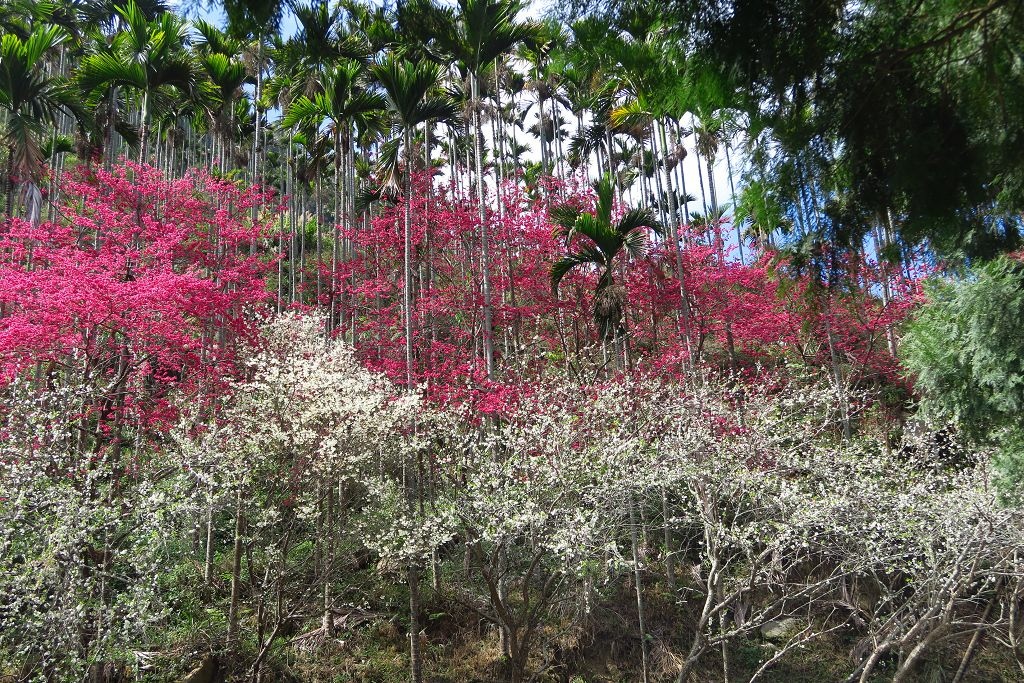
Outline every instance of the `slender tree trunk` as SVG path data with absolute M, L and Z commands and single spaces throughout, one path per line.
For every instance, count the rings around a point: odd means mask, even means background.
M 356 189 L 355 158 L 355 137 L 352 124 L 350 122 L 347 127 L 348 141 L 347 149 L 348 163 L 347 173 L 348 179 L 348 193 L 349 229 L 355 231 L 357 223 L 356 202 L 355 203 Z M 354 295 L 353 297 L 349 320 L 351 328 L 351 342 L 354 347 L 357 343 L 355 300 Z M 353 270 L 349 284 L 351 290 L 355 290 L 355 273 Z M 350 252 L 355 250 L 350 246 Z
M 638 627 L 640 632 L 641 646 L 642 683 L 649 683 L 649 673 L 648 650 L 643 597 L 643 589 L 639 558 L 639 548 L 634 500 L 631 494 L 627 503 L 629 514 L 631 548 L 633 563 L 635 590 L 638 614 Z
M 419 570 L 414 564 L 410 564 L 407 570 L 407 579 L 410 597 L 410 627 L 409 631 L 410 647 L 410 663 L 412 683 L 422 683 L 423 679 L 422 664 L 422 655 L 420 641 L 420 634 L 419 617 L 421 609 L 420 602 L 419 579 Z
M 334 559 L 334 543 L 335 487 L 332 481 L 327 484 L 327 497 L 324 524 L 325 547 L 323 563 L 323 609 L 322 626 L 325 638 L 333 637 L 334 629 L 331 589 L 332 583 Z
M 672 532 L 670 509 L 667 490 L 663 485 L 661 491 L 661 500 L 665 550 L 665 557 L 666 579 L 670 591 L 674 596 L 676 592 L 675 558 L 674 553 L 674 540 Z
M 227 632 L 227 643 L 229 650 L 233 650 L 237 645 L 238 638 L 239 604 L 241 577 L 242 545 L 242 532 L 244 524 L 243 517 L 243 502 L 242 487 L 238 486 L 236 497 L 235 526 L 232 560 L 231 588 Z
M 404 230 L 403 235 L 404 247 L 403 286 L 406 368 L 406 385 L 409 391 L 413 391 L 413 353 L 412 282 L 411 203 L 411 152 L 412 132 L 410 127 L 406 126 L 404 133 L 407 158 L 407 166 L 404 181 L 405 199 L 404 214 Z
M 338 269 L 340 257 L 340 237 L 339 227 L 342 222 L 340 201 L 343 193 L 341 183 L 341 161 L 342 155 L 339 123 L 335 121 L 334 139 L 335 149 L 334 172 L 334 214 L 332 218 L 332 255 L 331 278 L 329 290 L 329 314 L 327 326 L 329 334 L 334 329 L 336 312 L 338 308 L 339 285 L 338 278 Z
M 741 265 L 745 265 L 745 260 L 743 238 L 740 224 L 735 221 L 736 207 L 736 193 L 733 175 L 733 170 L 731 162 L 730 147 L 730 143 L 727 137 L 725 144 L 725 153 L 727 168 L 729 179 L 732 210 Z
M 836 390 L 840 401 L 840 405 L 843 435 L 846 440 L 850 439 L 852 435 L 849 407 L 844 374 L 841 367 L 840 360 L 831 321 L 831 292 L 826 292 L 826 307 L 825 316 L 826 334 L 833 374 L 833 378 L 836 384 Z
M 656 120 L 654 124 L 660 139 L 662 160 L 664 172 L 665 186 L 668 197 L 668 208 L 670 213 L 671 225 L 676 231 L 679 227 L 679 213 L 678 198 L 673 185 L 671 172 L 669 168 L 669 150 L 667 143 L 664 123 Z
M 486 224 L 485 199 L 483 181 L 482 153 L 480 144 L 481 124 L 479 112 L 479 96 L 477 74 L 471 73 L 471 92 L 474 126 L 474 144 L 478 209 L 478 216 L 480 224 L 483 309 L 483 349 L 488 379 L 494 379 L 493 319 L 492 321 L 492 298 L 490 274 L 490 256 L 489 231 Z
M 878 224 L 872 230 L 872 235 L 874 243 L 883 303 L 887 309 L 891 302 L 891 294 L 889 274 L 889 270 L 883 258 L 883 253 L 885 245 L 881 236 L 883 231 Z M 885 329 L 887 345 L 890 352 L 893 358 L 897 358 L 897 347 L 896 340 L 892 325 L 886 324 Z
M 204 582 L 206 586 L 212 585 L 213 562 L 213 531 L 214 501 L 213 488 L 211 485 L 209 489 L 206 522 L 206 535 L 204 565 Z
M 140 127 L 139 131 L 140 139 L 139 162 L 141 164 L 145 163 L 148 149 L 148 105 L 149 93 L 148 88 L 144 91 L 140 116 Z

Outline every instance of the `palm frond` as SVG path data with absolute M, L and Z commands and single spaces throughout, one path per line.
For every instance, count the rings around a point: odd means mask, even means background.
M 426 99 L 416 108 L 416 117 L 420 122 L 431 121 L 445 121 L 453 119 L 456 117 L 458 109 L 455 103 L 446 97 L 440 96 L 434 96 Z
M 65 135 L 57 135 L 46 139 L 42 146 L 41 151 L 43 158 L 48 161 L 52 161 L 57 155 L 74 152 L 74 141 L 71 136 Z
M 601 224 L 610 226 L 611 222 L 612 212 L 614 197 L 614 188 L 611 175 L 606 173 L 594 183 L 594 188 L 597 196 L 596 217 Z
M 633 208 L 626 212 L 616 225 L 615 230 L 618 234 L 624 237 L 629 234 L 636 232 L 641 232 L 646 228 L 659 235 L 663 235 L 663 227 L 655 217 L 654 212 L 649 209 L 637 208 Z
M 608 265 L 603 253 L 593 247 L 588 246 L 568 255 L 562 257 L 551 266 L 550 274 L 551 290 L 555 293 L 564 277 L 575 268 L 587 265 L 594 265 L 604 267 Z
M 550 211 L 550 218 L 556 224 L 555 233 L 556 237 L 569 237 L 573 231 L 577 218 L 581 215 L 581 211 L 576 207 L 565 204 L 553 207 Z
M 627 233 L 623 236 L 622 244 L 625 251 L 631 258 L 636 259 L 642 258 L 646 254 L 648 245 L 648 239 L 646 234 L 641 230 L 634 230 Z
M 613 127 L 620 130 L 638 128 L 645 128 L 650 125 L 653 119 L 652 113 L 644 108 L 637 99 L 633 99 L 623 105 L 613 108 L 609 114 L 609 121 Z
M 281 120 L 280 125 L 287 128 L 302 124 L 314 124 L 318 127 L 324 118 L 324 112 L 318 103 L 303 95 L 290 104 Z
M 430 91 L 438 86 L 440 75 L 439 65 L 427 62 L 421 62 L 417 64 L 390 55 L 371 66 L 371 72 L 384 89 L 390 108 L 395 112 L 403 126 L 415 126 L 427 119 L 420 117 L 418 109 Z
M 145 88 L 147 83 L 145 71 L 141 64 L 124 62 L 111 52 L 102 52 L 87 56 L 82 62 L 76 80 L 83 91 L 90 92 L 113 85 L 126 86 L 140 89 Z
M 381 145 L 376 168 L 376 172 L 379 182 L 379 186 L 397 192 L 401 186 L 398 175 L 401 144 L 401 138 L 395 138 Z

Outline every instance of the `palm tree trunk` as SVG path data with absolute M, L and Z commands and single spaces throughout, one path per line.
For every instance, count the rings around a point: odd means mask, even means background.
M 353 126 L 350 122 L 347 129 L 348 139 L 347 151 L 348 201 L 349 222 L 348 229 L 355 230 L 357 219 L 355 203 L 356 184 L 355 163 L 355 136 L 353 130 Z M 356 330 L 355 300 L 353 296 L 352 312 L 350 312 L 351 343 L 354 347 L 357 343 Z M 353 270 L 350 288 L 355 289 L 355 274 Z
M 688 195 L 685 180 L 685 170 L 684 166 L 685 160 L 685 156 L 681 160 L 677 167 L 680 189 L 682 196 L 683 224 L 688 227 L 690 223 L 690 218 L 687 199 Z M 675 125 L 675 130 L 676 144 L 682 146 L 683 141 L 680 123 L 676 120 Z
M 204 563 L 204 584 L 209 587 L 212 583 L 213 563 L 213 531 L 214 499 L 213 488 L 211 484 L 208 496 L 209 498 L 206 513 L 206 533 Z
M 335 149 L 334 170 L 334 213 L 332 221 L 332 260 L 329 302 L 329 313 L 326 332 L 330 333 L 334 327 L 336 312 L 338 308 L 338 269 L 340 254 L 340 238 L 339 227 L 342 222 L 340 202 L 342 194 L 341 181 L 341 149 L 339 124 L 335 121 L 334 140 Z
M 661 224 L 665 225 L 669 223 L 666 205 L 667 193 L 662 181 L 662 175 L 658 168 L 659 158 L 655 129 L 656 125 L 653 121 L 650 125 L 648 134 L 650 138 L 651 148 L 651 175 L 653 178 L 657 193 L 658 216 Z M 643 152 L 643 143 L 640 148 Z
M 715 242 L 720 264 L 724 264 L 725 254 L 724 240 L 722 236 L 715 182 L 713 177 L 714 159 L 713 155 L 706 155 L 705 161 L 707 169 L 708 185 L 708 192 L 710 200 L 710 208 L 711 214 L 707 216 L 709 227 L 713 232 Z
M 483 309 L 483 349 L 488 379 L 493 379 L 494 374 L 493 326 L 491 296 L 489 232 L 486 223 L 483 180 L 482 153 L 480 144 L 481 126 L 479 111 L 479 102 L 478 81 L 475 73 L 471 73 L 471 94 L 474 124 L 474 148 L 476 168 L 476 183 L 481 242 L 481 258 Z
M 735 223 L 736 198 L 736 195 L 730 151 L 730 144 L 728 139 L 726 139 L 724 147 L 730 187 L 730 200 Z M 735 227 L 740 260 L 741 265 L 745 265 L 745 261 L 743 239 L 739 223 L 736 222 Z
M 404 209 L 404 230 L 403 234 L 404 250 L 403 286 L 406 368 L 406 385 L 409 392 L 413 391 L 413 347 L 412 330 L 413 326 L 412 317 L 412 256 L 411 233 L 411 151 L 412 136 L 410 127 L 406 126 L 404 132 L 404 140 L 407 159 L 404 181 L 405 204 Z
M 323 607 L 322 626 L 325 638 L 333 637 L 334 629 L 333 614 L 331 606 L 331 591 L 334 557 L 334 545 L 333 526 L 335 511 L 335 487 L 332 482 L 328 482 L 327 489 L 327 497 L 324 523 L 325 547 L 323 558 Z
M 666 580 L 670 591 L 674 596 L 676 591 L 675 558 L 673 548 L 674 544 L 674 540 L 672 532 L 670 509 L 667 490 L 665 486 L 661 486 L 661 500 L 663 524 L 663 532 L 665 548 L 665 558 Z
M 668 163 L 669 159 L 669 149 L 668 149 L 664 123 L 655 120 L 655 125 L 657 129 L 661 145 L 661 151 L 664 168 L 666 190 L 668 194 L 668 207 L 670 212 L 671 224 L 676 230 L 679 226 L 679 213 L 678 198 L 673 187 L 672 176 Z
M 148 149 L 148 107 L 149 91 L 148 88 L 144 91 L 140 115 L 140 141 L 139 164 L 145 163 Z
M 419 572 L 415 564 L 411 563 L 407 569 L 407 579 L 410 597 L 410 627 L 409 631 L 410 647 L 410 663 L 412 683 L 422 683 L 423 679 L 422 664 L 422 656 L 420 642 L 420 636 L 419 615 L 421 610 L 419 586 Z
M 874 243 L 875 250 L 878 267 L 878 276 L 881 283 L 881 289 L 883 305 L 887 309 L 891 301 L 891 294 L 889 274 L 889 270 L 883 260 L 883 252 L 885 248 L 882 237 L 882 230 L 880 225 L 875 225 L 871 232 Z M 885 330 L 887 343 L 890 353 L 894 359 L 897 357 L 897 348 L 895 336 L 892 325 L 886 323 Z

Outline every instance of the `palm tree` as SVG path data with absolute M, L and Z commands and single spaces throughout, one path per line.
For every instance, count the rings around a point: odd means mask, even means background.
M 48 76 L 43 66 L 45 56 L 69 37 L 64 30 L 55 26 L 37 27 L 25 38 L 9 33 L 0 38 L 0 110 L 4 111 L 6 122 L 0 134 L 8 155 L 7 184 L 7 214 L 12 215 L 16 182 L 23 185 L 29 200 L 39 193 L 32 191 L 44 164 L 43 142 L 46 126 L 54 123 L 58 113 L 62 111 L 81 119 L 85 117 L 65 79 L 58 76 Z
M 562 205 L 552 210 L 552 217 L 556 224 L 556 234 L 564 238 L 570 247 L 577 236 L 585 239 L 583 244 L 553 264 L 550 273 L 552 291 L 556 292 L 565 276 L 576 269 L 597 267 L 599 274 L 595 290 L 594 318 L 604 343 L 612 342 L 618 347 L 626 332 L 624 319 L 625 291 L 615 283 L 615 267 L 621 254 L 634 259 L 645 255 L 648 244 L 648 230 L 660 236 L 663 230 L 649 209 L 638 208 L 630 209 L 617 221 L 613 221 L 613 206 L 614 190 L 611 176 L 606 174 L 594 184 L 597 196 L 595 213 L 582 212 L 572 206 Z
M 454 104 L 446 97 L 433 94 L 440 86 L 441 69 L 438 65 L 428 62 L 412 62 L 390 55 L 371 66 L 371 71 L 383 89 L 389 110 L 401 134 L 401 140 L 405 151 L 406 167 L 403 176 L 404 195 L 403 268 L 403 297 L 407 390 L 413 392 L 412 287 L 412 259 L 411 210 L 413 149 L 412 144 L 413 131 L 417 126 L 434 120 L 451 118 L 455 113 Z M 419 641 L 419 613 L 418 568 L 415 563 L 410 563 L 407 576 L 410 592 L 410 657 L 413 683 L 422 683 L 422 658 Z
M 405 200 L 404 223 L 404 292 L 406 351 L 406 374 L 407 386 L 411 390 L 413 386 L 413 365 L 411 299 L 412 295 L 411 282 L 411 217 L 409 203 L 411 196 L 412 137 L 414 129 L 421 124 L 434 120 L 450 118 L 455 114 L 454 104 L 445 96 L 433 94 L 440 86 L 441 69 L 438 65 L 428 62 L 421 62 L 417 64 L 390 55 L 371 67 L 371 72 L 383 89 L 388 109 L 401 134 L 400 140 L 405 151 L 406 167 L 402 180 Z M 396 161 L 399 155 L 395 147 L 390 157 Z M 395 165 L 385 175 L 394 178 Z
M 290 134 L 289 153 L 291 158 L 289 171 L 292 182 L 290 194 L 298 201 L 298 207 L 293 210 L 290 223 L 292 232 L 289 250 L 289 276 L 291 302 L 301 301 L 305 283 L 306 247 L 308 241 L 306 199 L 311 193 L 316 200 L 315 215 L 318 226 L 320 220 L 318 187 L 331 155 L 331 140 L 319 132 L 319 123 L 304 122 L 296 131 Z M 295 189 L 296 183 L 301 191 Z
M 714 175 L 714 167 L 717 154 L 721 143 L 722 131 L 721 122 L 714 115 L 705 115 L 700 117 L 699 124 L 695 118 L 693 128 L 695 139 L 695 150 L 699 157 L 703 157 L 706 169 L 708 197 L 710 203 L 705 202 L 705 215 L 717 219 L 721 218 Z M 713 224 L 709 223 L 706 227 L 715 244 L 720 261 L 724 261 L 724 241 L 722 236 L 720 223 Z M 701 176 L 701 188 L 703 193 L 703 180 Z
M 519 46 L 517 56 L 525 62 L 532 73 L 526 88 L 536 93 L 537 115 L 537 123 L 530 129 L 538 138 L 542 166 L 546 174 L 554 174 L 557 164 L 551 159 L 553 155 L 549 145 L 561 134 L 561 123 L 554 100 L 560 80 L 551 60 L 552 53 L 564 42 L 564 36 L 559 24 L 552 22 L 547 22 L 540 25 L 534 33 Z M 551 102 L 550 112 L 545 110 L 545 102 Z
M 236 99 L 247 77 L 244 63 L 219 53 L 202 56 L 201 63 L 209 80 L 217 90 L 217 102 L 210 108 L 209 115 L 213 136 L 214 147 L 219 147 L 220 174 L 227 173 L 227 165 L 233 157 L 233 137 L 231 133 L 233 127 L 232 120 L 234 115 Z
M 268 79 L 268 88 L 271 80 L 278 81 L 275 85 L 278 90 L 290 91 L 286 99 L 293 100 L 303 94 L 311 96 L 322 87 L 325 75 L 338 63 L 347 59 L 363 61 L 374 52 L 369 40 L 358 32 L 346 32 L 342 25 L 342 13 L 340 5 L 330 8 L 324 0 L 317 0 L 312 6 L 292 5 L 299 28 L 298 34 L 284 43 L 279 51 L 285 63 L 279 63 L 277 72 Z
M 283 0 L 225 0 L 224 7 L 227 16 L 229 33 L 237 37 L 253 38 L 256 43 L 256 80 L 253 106 L 255 121 L 252 161 L 252 182 L 259 182 L 262 177 L 263 165 L 260 161 L 262 123 L 261 118 L 261 109 L 265 104 L 263 100 L 264 73 L 266 69 L 266 44 L 269 37 L 276 34 L 282 17 L 284 5 Z
M 374 125 L 381 116 L 386 105 L 385 97 L 368 90 L 363 86 L 365 67 L 354 60 L 345 60 L 326 72 L 321 81 L 322 90 L 311 97 L 303 95 L 290 104 L 280 124 L 287 128 L 304 123 L 313 125 L 318 128 L 325 120 L 334 145 L 334 222 L 340 224 L 344 211 L 338 202 L 344 194 L 349 207 L 354 206 L 354 187 L 349 188 L 348 177 L 354 170 L 354 164 L 350 158 L 353 152 L 353 130 L 355 126 L 365 127 Z M 339 241 L 335 238 L 332 262 L 332 276 L 336 275 L 337 271 Z M 347 161 L 345 189 L 342 193 L 342 158 Z M 332 325 L 335 300 L 332 289 L 331 307 L 333 312 L 330 318 Z M 319 259 L 319 230 L 318 226 L 317 255 Z
M 214 157 L 219 146 L 220 172 L 223 176 L 227 171 L 227 165 L 233 157 L 233 137 L 235 105 L 248 78 L 247 68 L 240 56 L 244 47 L 243 43 L 201 19 L 194 23 L 200 37 L 195 43 L 201 65 L 215 89 L 217 101 L 209 110 L 214 144 Z
M 116 88 L 125 88 L 136 91 L 140 96 L 140 139 L 139 162 L 146 160 L 150 114 L 152 107 L 164 105 L 169 99 L 184 97 L 200 100 L 208 96 L 210 87 L 198 64 L 185 47 L 188 40 L 188 24 L 171 13 L 162 14 L 150 21 L 134 0 L 128 0 L 127 5 L 115 7 L 124 24 L 123 29 L 116 34 L 109 45 L 103 47 L 83 60 L 78 76 L 79 85 L 87 92 L 102 91 L 109 92 Z
M 483 168 L 481 144 L 483 126 L 480 114 L 480 90 L 483 75 L 500 57 L 509 53 L 519 44 L 537 34 L 540 25 L 530 22 L 518 22 L 516 18 L 524 6 L 522 0 L 459 0 L 457 8 L 450 9 L 428 4 L 422 8 L 418 26 L 434 39 L 422 46 L 428 55 L 440 64 L 455 63 L 464 79 L 468 78 L 470 86 L 470 104 L 473 118 L 476 177 L 476 187 L 481 235 L 481 258 L 483 309 L 483 345 L 488 378 L 494 378 L 494 353 L 489 231 L 485 223 Z

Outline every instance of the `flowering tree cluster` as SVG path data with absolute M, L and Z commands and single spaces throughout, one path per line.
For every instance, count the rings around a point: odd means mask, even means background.
M 4 375 L 2 513 L 5 607 L 0 650 L 23 678 L 112 677 L 173 666 L 159 639 L 177 632 L 197 659 L 213 654 L 230 675 L 259 678 L 273 672 L 289 650 L 329 653 L 356 623 L 399 610 L 414 673 L 431 667 L 429 609 L 445 604 L 494 627 L 498 677 L 520 682 L 539 669 L 578 670 L 598 613 L 614 610 L 628 625 L 626 639 L 644 681 L 668 670 L 681 681 L 716 668 L 726 677 L 765 678 L 793 649 L 839 632 L 854 636 L 849 677 L 867 680 L 883 666 L 904 678 L 950 643 L 963 644 L 962 670 L 985 644 L 1000 643 L 1021 656 L 1019 509 L 1001 507 L 989 489 L 985 457 L 939 466 L 908 459 L 855 425 L 864 421 L 881 388 L 902 386 L 895 355 L 899 325 L 917 300 L 917 280 L 862 257 L 844 261 L 849 277 L 831 282 L 812 277 L 770 251 L 740 263 L 728 259 L 714 230 L 650 231 L 644 247 L 604 255 L 603 269 L 576 266 L 552 288 L 552 263 L 585 247 L 582 234 L 553 228 L 562 214 L 628 217 L 625 206 L 607 206 L 583 183 L 554 183 L 538 192 L 503 186 L 498 210 L 481 212 L 474 200 L 421 176 L 407 199 L 387 201 L 358 227 L 321 235 L 331 259 L 294 259 L 302 245 L 273 232 L 273 198 L 199 173 L 170 181 L 149 167 L 130 165 L 70 177 L 59 222 L 5 222 L 0 349 Z M 752 670 L 733 651 L 756 643 L 763 631 L 784 631 Z M 407 606 L 379 602 L 376 589 L 397 583 L 409 594 Z M 306 311 L 269 317 L 276 287 L 279 302 Z M 612 296 L 616 335 L 597 315 Z M 654 616 L 665 610 L 685 616 L 683 630 Z M 404 268 L 406 214 L 409 218 L 409 268 Z
M 19 680 L 79 680 L 88 675 L 100 680 L 118 675 L 125 666 L 139 666 L 139 661 L 122 657 L 128 645 L 153 639 L 170 614 L 164 571 L 185 535 L 191 511 L 187 492 L 179 477 L 169 476 L 174 461 L 159 452 L 134 450 L 134 462 L 130 467 L 110 448 L 87 460 L 79 453 L 81 404 L 91 400 L 93 387 L 67 385 L 42 391 L 20 378 L 2 389 L 3 416 L 0 420 L 0 589 L 5 597 L 0 610 L 0 661 L 5 662 L 4 674 Z
M 0 372 L 6 382 L 16 376 L 32 376 L 40 385 L 60 383 L 91 388 L 88 410 L 94 426 L 94 444 L 107 443 L 119 436 L 105 432 L 126 418 L 139 423 L 165 424 L 172 419 L 167 391 L 208 392 L 233 373 L 237 341 L 252 337 L 260 308 L 268 302 L 264 278 L 273 262 L 262 249 L 272 230 L 261 214 L 253 221 L 253 209 L 267 205 L 271 197 L 252 189 L 244 189 L 199 172 L 171 181 L 151 167 L 126 164 L 110 170 L 82 170 L 65 181 L 57 218 L 37 225 L 14 217 L 0 225 Z
M 441 404 L 467 403 L 483 415 L 500 412 L 548 367 L 560 367 L 584 380 L 618 367 L 675 376 L 692 366 L 716 367 L 738 376 L 787 358 L 830 369 L 837 385 L 902 385 L 896 361 L 896 329 L 917 300 L 915 281 L 865 258 L 850 262 L 852 288 L 822 287 L 803 274 L 789 274 L 776 254 L 767 251 L 744 263 L 726 259 L 712 230 L 698 226 L 660 237 L 654 233 L 645 255 L 615 262 L 621 328 L 626 332 L 620 363 L 610 356 L 594 318 L 598 269 L 577 268 L 553 292 L 550 267 L 582 238 L 557 234 L 555 215 L 566 206 L 585 213 L 595 211 L 595 194 L 584 182 L 556 182 L 539 193 L 508 183 L 500 189 L 498 209 L 482 212 L 491 245 L 487 260 L 481 257 L 481 216 L 475 201 L 456 186 L 436 187 L 428 175 L 417 176 L 409 198 L 399 197 L 360 224 L 331 233 L 316 227 L 317 252 L 331 257 L 294 259 L 307 237 L 274 239 L 272 197 L 197 173 L 172 181 L 150 167 L 128 164 L 110 171 L 88 170 L 66 180 L 58 219 L 37 225 L 16 218 L 5 223 L 0 356 L 4 377 L 33 372 L 36 378 L 81 374 L 87 383 L 104 384 L 106 422 L 116 412 L 137 419 L 174 419 L 162 413 L 168 388 L 190 391 L 232 375 L 236 342 L 253 336 L 253 323 L 275 287 L 281 304 L 321 307 L 329 316 L 328 328 L 348 339 L 366 365 L 400 381 L 405 376 L 404 288 L 411 288 L 413 380 Z M 411 282 L 403 278 L 403 217 L 410 213 Z M 491 291 L 490 324 L 483 317 L 483 273 L 485 262 Z M 487 373 L 486 348 L 491 347 L 498 371 Z
M 0 188 L 0 681 L 127 680 L 400 680 L 422 683 L 448 661 L 483 661 L 438 680 L 594 680 L 593 649 L 606 647 L 625 680 L 785 680 L 791 652 L 822 638 L 846 652 L 823 678 L 908 680 L 927 663 L 957 683 L 996 656 L 1022 667 L 1021 501 L 1024 383 L 1018 331 L 1024 320 L 1021 264 L 1008 258 L 979 268 L 965 283 L 932 286 L 918 320 L 920 265 L 941 256 L 977 260 L 1020 247 L 1024 185 L 1012 143 L 1024 138 L 1017 3 L 1006 0 L 862 2 L 852 12 L 806 3 L 686 4 L 575 0 L 534 22 L 523 0 L 223 2 L 224 27 L 174 14 L 161 2 L 18 2 L 0 10 Z M 914 405 L 900 353 L 923 391 L 922 414 L 951 424 L 918 444 L 903 426 Z M 991 446 L 1005 486 L 997 501 L 988 472 Z
M 593 190 L 579 183 L 558 183 L 544 193 L 528 192 L 511 183 L 502 188 L 498 210 L 485 210 L 483 219 L 493 243 L 487 265 L 494 310 L 490 332 L 498 372 L 488 377 L 485 360 L 487 326 L 484 320 L 480 214 L 475 200 L 452 187 L 433 187 L 428 177 L 419 176 L 410 199 L 400 197 L 356 229 L 340 230 L 340 237 L 353 243 L 353 258 L 342 265 L 332 291 L 346 290 L 341 318 L 350 321 L 343 333 L 354 342 L 362 361 L 400 381 L 405 375 L 403 233 L 400 229 L 407 209 L 411 219 L 414 382 L 425 387 L 428 396 L 444 403 L 467 401 L 483 414 L 503 410 L 509 397 L 550 367 L 560 367 L 584 380 L 615 366 L 675 376 L 695 364 L 743 374 L 787 358 L 831 369 L 840 384 L 903 386 L 896 358 L 896 329 L 918 299 L 916 281 L 864 257 L 848 263 L 856 287 L 819 286 L 805 274 L 789 274 L 784 260 L 769 250 L 743 264 L 723 256 L 715 233 L 697 225 L 672 237 L 652 235 L 651 248 L 640 258 L 622 258 L 614 266 L 619 282 L 612 295 L 622 299 L 620 327 L 626 331 L 623 364 L 612 363 L 593 315 L 600 273 L 597 268 L 574 269 L 553 292 L 551 266 L 576 245 L 580 238 L 559 236 L 554 215 L 565 206 L 581 212 L 595 211 Z M 323 262 L 321 277 L 329 278 L 329 263 Z M 721 222 L 716 229 L 727 233 L 729 223 Z
M 189 648 L 213 641 L 223 665 L 240 676 L 273 671 L 284 651 L 329 652 L 339 638 L 355 637 L 354 625 L 398 607 L 373 596 L 398 576 L 410 592 L 410 645 L 433 639 L 423 603 L 453 606 L 494 625 L 505 678 L 523 680 L 539 669 L 578 670 L 597 613 L 619 612 L 641 677 L 672 668 L 679 680 L 724 666 L 729 676 L 760 680 L 797 648 L 837 631 L 854 635 L 848 675 L 866 681 L 883 665 L 901 680 L 950 643 L 959 644 L 965 672 L 980 648 L 1001 644 L 1022 661 L 1020 509 L 999 506 L 984 463 L 951 469 L 889 454 L 871 437 L 842 438 L 842 421 L 865 401 L 842 393 L 814 371 L 758 378 L 739 399 L 731 382 L 712 373 L 684 384 L 642 378 L 582 384 L 562 370 L 550 370 L 488 427 L 470 405 L 426 405 L 380 374 L 362 368 L 349 344 L 327 337 L 324 317 L 287 315 L 265 327 L 261 339 L 240 349 L 243 374 L 219 399 L 197 403 L 182 394 L 177 425 L 161 448 L 138 438 L 131 469 L 110 450 L 85 465 L 77 454 L 75 406 L 92 387 L 40 388 L 24 378 L 7 385 L 2 458 L 4 610 L 0 649 L 31 680 L 175 666 L 160 654 L 160 634 L 182 630 L 180 615 L 204 612 Z M 758 647 L 763 656 L 756 666 L 732 656 L 739 645 Z M 654 601 L 687 617 L 667 622 L 650 617 Z M 428 670 L 437 660 L 414 650 Z

